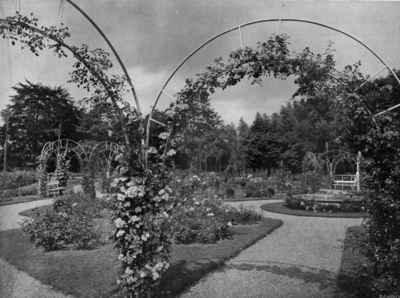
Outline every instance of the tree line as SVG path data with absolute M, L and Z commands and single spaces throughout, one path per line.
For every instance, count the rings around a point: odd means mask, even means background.
M 221 172 L 228 168 L 233 169 L 238 173 L 260 170 L 265 171 L 269 174 L 281 164 L 294 173 L 300 172 L 302 168 L 302 161 L 307 151 L 321 153 L 328 149 L 340 149 L 355 152 L 362 151 L 364 145 L 360 137 L 366 134 L 372 123 L 355 123 L 354 119 L 357 113 L 375 113 L 393 106 L 398 102 L 400 93 L 398 84 L 392 74 L 369 81 L 360 91 L 367 109 L 362 111 L 354 110 L 354 98 L 338 98 L 337 93 L 328 90 L 315 94 L 294 97 L 277 112 L 270 115 L 258 111 L 250 126 L 241 118 L 238 124 L 225 124 L 211 107 L 209 94 L 197 94 L 195 99 L 182 95 L 164 111 L 155 111 L 151 118 L 161 123 L 172 124 L 174 137 L 172 146 L 176 149 L 175 163 L 179 168 Z M 15 93 L 10 99 L 10 104 L 2 112 L 4 123 L 1 128 L 0 141 L 3 145 L 8 134 L 7 167 L 12 168 L 36 167 L 37 158 L 46 142 L 65 138 L 77 141 L 112 141 L 118 143 L 123 143 L 118 123 L 109 118 L 106 108 L 99 105 L 91 107 L 77 105 L 65 88 L 47 86 L 26 81 L 13 87 Z M 158 146 L 160 142 L 160 134 L 167 132 L 165 127 L 152 121 L 150 132 L 150 145 Z M 359 64 L 346 67 L 344 73 L 356 77 L 361 81 L 365 78 L 359 72 Z M 147 115 L 145 122 L 149 119 Z

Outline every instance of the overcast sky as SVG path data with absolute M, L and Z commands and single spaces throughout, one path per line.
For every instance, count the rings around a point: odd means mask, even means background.
M 156 1 L 148 0 L 74 0 L 101 28 L 113 44 L 123 61 L 131 77 L 144 113 L 148 112 L 164 82 L 183 59 L 199 46 L 210 38 L 226 30 L 251 21 L 275 18 L 292 18 L 313 21 L 337 28 L 356 37 L 369 46 L 386 61 L 391 68 L 400 68 L 400 2 L 313 1 L 217 0 L 160 0 Z M 0 109 L 4 108 L 12 93 L 10 87 L 27 79 L 32 82 L 45 84 L 53 87 L 61 85 L 69 90 L 76 101 L 88 95 L 68 82 L 73 59 L 58 59 L 50 51 L 44 51 L 38 58 L 26 50 L 21 51 L 19 46 L 12 46 L 1 38 L 0 43 Z M 271 114 L 289 101 L 296 88 L 292 79 L 285 81 L 266 79 L 261 87 L 243 83 L 224 91 L 218 91 L 212 98 L 212 107 L 219 113 L 226 123 L 237 123 L 241 116 L 250 124 L 254 119 L 256 111 Z M 307 46 L 316 53 L 323 53 L 329 40 L 334 42 L 340 69 L 361 60 L 363 73 L 372 75 L 384 66 L 368 50 L 346 36 L 325 28 L 308 24 L 282 21 L 280 31 L 290 36 L 291 50 L 299 52 Z M 198 52 L 178 71 L 166 88 L 168 94 L 174 94 L 184 86 L 184 79 L 203 71 L 217 56 L 223 56 L 240 47 L 240 33 L 236 30 L 216 40 Z M 0 18 L 14 15 L 19 1 L 22 15 L 34 14 L 39 19 L 39 25 L 56 25 L 60 6 L 60 0 L 0 0 Z M 79 46 L 84 43 L 93 49 L 97 47 L 110 51 L 105 42 L 89 22 L 76 10 L 69 3 L 65 3 L 62 18 L 64 24 L 69 28 L 72 35 L 66 43 Z M 274 33 L 278 32 L 279 22 L 269 22 L 242 28 L 243 46 L 256 46 L 257 41 L 265 41 Z M 172 100 L 163 94 L 158 107 L 162 110 Z M 123 74 L 114 56 L 114 73 Z M 128 93 L 124 98 L 133 104 L 133 97 Z

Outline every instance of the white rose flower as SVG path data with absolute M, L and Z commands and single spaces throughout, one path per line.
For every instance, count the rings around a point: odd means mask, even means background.
M 176 151 L 174 149 L 170 149 L 167 153 L 167 156 L 172 156 L 176 154 Z
M 125 223 L 121 218 L 117 218 L 114 222 L 117 227 L 120 228 L 124 226 L 125 224 Z
M 117 237 L 119 238 L 120 237 L 124 235 L 125 233 L 125 231 L 121 230 L 119 230 L 116 236 Z
M 131 222 L 133 222 L 133 223 L 137 221 L 140 221 L 140 218 L 136 216 L 132 216 L 131 218 Z

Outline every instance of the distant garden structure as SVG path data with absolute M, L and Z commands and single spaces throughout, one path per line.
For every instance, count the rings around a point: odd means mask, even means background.
M 307 152 L 307 153 L 304 159 L 305 164 L 313 167 L 316 169 L 326 170 L 328 174 L 334 181 L 333 188 L 338 189 L 346 189 L 350 188 L 355 190 L 360 191 L 360 164 L 362 160 L 361 151 L 356 154 L 341 150 L 331 150 L 323 153 L 319 153 Z M 336 170 L 343 161 L 347 162 L 344 169 L 349 170 L 349 164 L 351 169 L 352 174 L 344 173 L 340 174 L 336 174 Z
M 48 142 L 44 145 L 39 160 L 39 165 L 37 169 L 38 183 L 38 195 L 43 196 L 44 192 L 49 193 L 48 184 L 54 184 L 55 180 L 57 182 L 56 189 L 60 190 L 66 186 L 66 181 L 71 161 L 75 158 L 79 164 L 81 172 L 86 167 L 93 167 L 95 162 L 100 162 L 102 169 L 105 169 L 106 177 L 109 178 L 111 173 L 113 162 L 118 154 L 122 151 L 121 145 L 108 141 L 104 142 L 78 143 L 69 139 L 61 139 L 56 141 Z M 56 162 L 55 173 L 48 173 L 47 168 L 49 159 L 51 159 Z

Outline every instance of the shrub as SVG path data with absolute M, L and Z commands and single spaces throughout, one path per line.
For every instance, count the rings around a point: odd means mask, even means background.
M 226 198 L 233 198 L 235 194 L 235 192 L 233 188 L 230 187 L 226 189 L 226 193 L 224 194 L 226 194 Z
M 21 222 L 22 229 L 25 233 L 29 235 L 30 241 L 34 243 L 36 247 L 43 246 L 44 250 L 47 251 L 54 250 L 61 247 L 65 244 L 70 242 L 70 234 L 68 231 L 68 222 L 70 218 L 67 214 L 63 213 L 59 213 L 52 211 L 46 210 L 42 211 L 38 211 L 34 213 L 33 217 L 29 219 L 25 219 Z
M 246 186 L 245 189 L 245 197 L 263 197 L 265 196 L 270 197 L 274 195 L 275 194 L 275 190 L 271 187 L 270 186 L 270 182 L 262 180 L 264 181 L 249 181 Z
M 23 231 L 29 235 L 31 242 L 35 243 L 36 247 L 43 246 L 46 251 L 54 250 L 63 247 L 68 244 L 71 244 L 77 248 L 80 249 L 89 247 L 91 243 L 95 242 L 99 239 L 100 234 L 93 221 L 93 217 L 98 214 L 100 206 L 82 194 L 73 194 L 68 197 L 57 199 L 53 206 L 55 210 L 42 210 L 38 209 L 31 218 L 23 220 L 21 224 Z
M 250 207 L 245 207 L 241 205 L 237 208 L 228 205 L 224 212 L 223 216 L 225 220 L 225 221 L 230 222 L 233 224 L 253 224 L 257 223 L 261 220 L 262 216 L 262 215 L 256 212 L 254 206 Z
M 214 243 L 222 239 L 229 238 L 232 234 L 227 223 L 224 220 L 214 216 L 210 216 L 206 217 L 198 215 L 195 211 L 190 213 L 181 213 L 175 217 L 174 221 L 173 232 L 174 236 L 174 240 L 179 244 L 201 243 L 203 244 Z
M 267 190 L 268 194 L 268 196 L 272 197 L 275 193 L 275 190 L 273 188 L 269 187 Z
M 56 212 L 63 212 L 67 214 L 75 215 L 81 217 L 86 217 L 93 218 L 99 215 L 100 211 L 103 209 L 102 204 L 99 199 L 92 200 L 90 197 L 83 193 L 70 193 L 68 196 L 59 198 L 56 199 L 53 205 Z
M 0 172 L 0 190 L 5 190 L 16 189 L 23 186 L 32 184 L 36 182 L 36 174 L 34 171 L 18 170 L 14 170 L 10 172 Z
M 363 250 L 368 259 L 369 270 L 375 278 L 374 285 L 374 290 L 383 296 L 400 295 L 400 204 L 398 200 L 387 197 L 371 200 L 373 204 L 370 211 L 371 216 L 364 224 L 368 233 L 368 241 Z
M 175 206 L 172 218 L 172 230 L 174 238 L 177 243 L 187 244 L 192 243 L 214 243 L 219 240 L 230 238 L 232 234 L 230 226 L 234 224 L 251 224 L 258 223 L 261 219 L 261 214 L 257 213 L 254 208 L 240 206 L 238 209 L 231 206 L 224 205 L 218 197 L 215 196 L 210 199 L 199 200 L 195 198 L 191 199 L 184 198 Z

